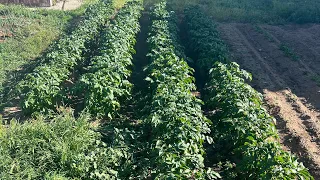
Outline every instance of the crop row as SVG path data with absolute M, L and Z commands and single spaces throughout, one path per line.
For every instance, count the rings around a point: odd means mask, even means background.
M 132 63 L 132 54 L 135 53 L 134 46 L 136 42 L 136 35 L 140 29 L 139 20 L 143 6 L 141 0 L 132 0 L 127 2 L 123 10 L 120 11 L 108 28 L 103 31 L 102 36 L 103 36 L 98 55 L 92 58 L 88 69 L 88 73 L 83 74 L 78 84 L 76 85 L 77 91 L 84 92 L 85 100 L 84 101 L 85 108 L 89 110 L 91 114 L 100 115 L 106 115 L 110 118 L 112 118 L 120 107 L 121 100 L 125 100 L 130 97 L 132 84 L 127 80 L 131 73 L 128 68 Z
M 202 113 L 201 108 L 202 102 L 191 93 L 195 90 L 194 79 L 192 76 L 193 71 L 184 60 L 178 57 L 175 53 L 184 54 L 176 48 L 178 36 L 174 13 L 166 11 L 166 3 L 162 2 L 154 7 L 152 14 L 152 24 L 148 39 L 149 51 L 148 56 L 151 62 L 146 69 L 148 76 L 146 79 L 148 82 L 148 88 L 151 93 L 151 103 L 147 104 L 145 108 L 148 112 L 144 120 L 145 125 L 151 129 L 149 161 L 150 165 L 151 175 L 153 179 L 205 179 L 208 172 L 212 177 L 220 176 L 214 172 L 204 170 L 204 160 L 203 156 L 204 152 L 203 144 L 206 138 L 205 134 L 209 133 L 209 123 Z
M 111 1 L 99 1 L 99 2 L 88 7 L 85 13 L 84 18 L 79 24 L 77 28 L 68 36 L 66 36 L 58 41 L 50 50 L 51 50 L 42 60 L 43 64 L 34 69 L 32 73 L 28 74 L 24 80 L 19 85 L 19 89 L 21 93 L 22 104 L 21 106 L 25 113 L 29 113 L 45 111 L 52 108 L 56 105 L 58 99 L 61 99 L 59 92 L 62 90 L 62 83 L 68 78 L 76 64 L 82 60 L 82 54 L 85 48 L 85 43 L 91 41 L 98 32 L 100 27 L 114 14 L 115 10 Z
M 131 173 L 126 171 L 128 169 L 132 155 L 129 148 L 133 133 L 123 127 L 122 123 L 117 122 L 118 125 L 109 123 L 103 127 L 102 134 L 97 131 L 90 122 L 90 116 L 85 113 L 80 114 L 79 118 L 75 119 L 71 109 L 60 109 L 61 115 L 56 114 L 51 118 L 44 120 L 40 118 L 23 124 L 13 121 L 7 127 L 0 124 L 0 177 L 7 179 L 92 179 L 96 180 L 113 179 L 126 179 L 124 176 Z M 130 52 L 133 53 L 134 36 L 139 29 L 138 21 L 142 7 L 142 0 L 129 0 L 126 4 L 118 13 L 109 28 L 104 30 L 103 45 L 99 50 L 110 55 L 102 54 L 95 57 L 90 68 L 93 74 L 102 69 L 105 74 L 99 78 L 111 83 L 115 83 L 110 79 L 118 79 L 119 74 L 108 79 L 104 77 L 110 73 L 103 69 L 108 69 L 111 71 L 122 71 L 125 67 L 124 62 L 129 62 L 131 58 Z M 119 52 L 119 54 L 111 54 L 111 52 Z M 96 105 L 103 106 L 102 102 Z M 108 101 L 104 104 L 108 107 Z M 83 77 L 89 76 L 86 73 Z M 123 34 L 127 31 L 127 35 Z
M 220 154 L 215 156 L 232 162 L 236 164 L 231 170 L 233 174 L 233 178 L 242 179 L 313 179 L 303 164 L 298 162 L 296 158 L 286 151 L 282 150 L 274 123 L 274 120 L 263 107 L 262 102 L 262 96 L 249 85 L 245 82 L 251 80 L 251 76 L 248 72 L 241 70 L 235 62 L 227 63 L 227 52 L 224 43 L 220 38 L 213 21 L 208 18 L 197 5 L 189 8 L 185 11 L 190 48 L 198 58 L 196 62 L 205 70 L 208 77 L 203 95 L 206 106 L 210 111 L 214 112 L 210 118 L 213 123 L 211 134 L 215 142 L 213 146 L 214 152 Z

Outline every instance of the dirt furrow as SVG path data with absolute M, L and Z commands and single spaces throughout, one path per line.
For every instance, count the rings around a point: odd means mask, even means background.
M 316 68 L 309 66 L 309 60 L 302 59 L 298 61 L 294 61 L 283 52 L 279 47 L 284 43 L 283 39 L 268 31 L 272 37 L 273 41 L 268 40 L 263 33 L 259 32 L 251 24 L 232 23 L 228 24 L 219 24 L 219 29 L 223 38 L 229 46 L 233 60 L 239 63 L 243 69 L 247 70 L 253 74 L 253 79 L 252 86 L 264 94 L 266 102 L 270 108 L 270 113 L 276 117 L 277 121 L 277 126 L 284 149 L 291 151 L 299 157 L 310 170 L 315 179 L 320 179 L 320 113 L 316 111 L 312 105 L 320 106 L 320 90 L 316 83 L 309 77 L 317 74 Z M 293 94 L 297 94 L 301 99 Z M 312 53 L 313 51 L 306 51 Z
M 263 58 L 238 29 L 235 24 L 220 24 L 219 29 L 222 34 L 223 39 L 227 42 L 232 55 L 232 59 L 236 60 L 241 66 L 243 68 L 247 70 L 253 74 L 254 81 L 252 85 L 256 88 L 267 87 L 274 90 L 277 86 L 281 86 L 283 83 L 275 74 L 269 66 L 264 62 Z M 253 73 L 254 72 L 261 72 L 259 73 Z
M 294 49 L 294 50 L 299 56 L 301 61 L 303 61 L 309 68 L 313 69 L 315 73 L 320 73 L 320 51 L 319 53 L 320 47 L 320 34 L 314 33 L 320 30 L 320 26 L 314 25 L 308 28 L 302 27 L 295 27 L 291 25 L 284 26 L 280 26 L 263 25 L 262 28 L 268 31 L 268 33 L 283 43 L 287 44 Z
M 281 139 L 281 143 L 288 147 L 285 148 L 290 150 L 298 156 L 310 170 L 316 180 L 320 178 L 320 149 L 319 142 L 317 143 L 319 136 L 319 127 L 317 124 L 320 120 L 316 117 L 316 113 L 311 112 L 301 103 L 299 99 L 294 96 L 290 91 L 286 90 L 275 92 L 265 90 L 264 93 L 266 101 L 270 109 L 270 112 L 276 117 L 279 122 L 277 125 Z M 304 121 L 302 117 L 307 117 Z M 308 132 L 311 128 L 313 130 Z M 306 123 L 307 118 L 309 121 Z
M 303 58 L 299 58 L 297 61 L 301 67 L 302 66 L 310 75 L 314 76 L 318 75 L 318 73 L 314 71 L 314 70 L 310 68 L 308 64 L 305 63 Z M 268 32 L 265 33 L 267 33 L 269 37 L 271 37 L 275 44 L 279 47 L 284 43 L 282 42 L 274 35 Z M 305 46 L 308 46 L 303 42 L 301 41 L 300 43 Z M 318 53 L 312 49 L 309 49 L 314 53 Z M 263 27 L 261 26 L 257 26 L 259 27 L 263 29 Z
M 279 45 L 277 43 L 268 41 L 263 34 L 257 32 L 253 26 L 249 24 L 238 24 L 237 26 L 240 31 L 244 34 L 246 39 L 251 43 L 254 48 L 261 51 L 258 51 L 261 56 L 264 57 L 264 62 L 269 65 L 278 77 L 280 77 L 283 86 L 278 86 L 274 89 L 270 90 L 283 90 L 285 86 L 289 88 L 300 97 L 306 97 L 307 101 L 317 108 L 320 108 L 320 88 L 317 84 L 317 82 L 312 79 L 312 75 L 299 61 L 295 61 L 291 58 L 286 55 L 284 51 L 280 49 Z M 254 71 L 253 74 L 258 74 L 263 72 Z M 271 89 L 268 87 L 260 87 L 263 89 Z

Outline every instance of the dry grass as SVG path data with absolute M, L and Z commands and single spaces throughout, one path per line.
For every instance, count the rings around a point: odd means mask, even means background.
M 126 0 L 113 0 L 114 6 L 118 9 L 122 7 L 123 7 L 124 3 L 125 5 Z

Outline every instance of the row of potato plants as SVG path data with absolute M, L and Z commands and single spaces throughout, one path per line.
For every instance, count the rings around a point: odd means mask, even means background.
M 99 128 L 94 127 L 89 114 L 86 112 L 81 113 L 78 119 L 74 118 L 73 110 L 67 109 L 62 109 L 62 113 L 43 117 L 21 124 L 14 121 L 9 125 L 5 126 L 0 125 L 0 161 L 0 177 L 7 179 L 86 179 L 91 180 L 120 179 L 124 179 L 131 174 L 132 149 L 132 144 L 137 144 L 133 137 L 139 137 L 139 134 L 129 129 L 133 129 L 124 122 L 108 123 Z M 143 5 L 141 0 L 129 0 L 124 7 L 120 10 L 110 26 L 103 32 L 102 45 L 99 49 L 101 56 L 94 57 L 89 68 L 89 73 L 83 75 L 78 85 L 83 88 L 83 79 L 97 75 L 102 76 L 87 80 L 94 82 L 95 79 L 99 79 L 115 84 L 114 79 L 124 78 L 122 74 L 111 76 L 116 70 L 129 76 L 128 70 L 124 70 L 132 58 L 130 53 L 134 52 L 133 47 L 135 40 L 134 36 L 139 30 L 139 25 L 138 21 Z M 108 101 L 95 104 L 98 106 L 109 106 Z M 91 89 L 80 89 L 83 91 L 88 91 Z M 101 73 L 95 73 L 101 70 Z M 110 87 L 104 87 L 105 90 Z M 107 93 L 100 96 L 108 95 Z M 128 62 L 127 65 L 123 62 Z
M 4 131 L 0 125 L 0 139 L 7 139 L 1 142 L 0 153 L 0 159 L 4 160 L 0 165 L 0 176 L 10 179 L 99 179 L 126 179 L 127 175 L 133 172 L 127 172 L 132 158 L 131 145 L 136 142 L 131 138 L 139 136 L 136 133 L 127 129 L 126 123 L 122 122 L 112 123 L 108 123 L 98 129 L 93 127 L 90 122 L 90 116 L 86 113 L 81 113 L 78 119 L 73 118 L 74 114 L 68 109 L 61 115 L 54 114 L 52 119 L 46 117 L 45 120 L 38 119 L 22 124 L 11 123 Z M 108 67 L 110 72 L 103 71 L 101 77 L 96 77 L 109 82 L 112 79 L 117 79 L 119 75 L 115 75 L 107 80 L 106 75 L 114 72 L 116 67 L 118 72 L 125 68 L 124 65 L 119 63 L 131 60 L 131 53 L 134 52 L 133 47 L 135 40 L 134 36 L 139 29 L 138 21 L 142 7 L 142 1 L 138 0 L 129 0 L 124 7 L 120 10 L 110 26 L 103 32 L 102 45 L 99 50 L 103 56 L 98 56 L 94 57 L 89 68 L 89 73 L 83 75 L 81 79 L 93 76 L 95 72 Z M 83 88 L 81 80 L 78 86 Z M 12 162 L 15 162 L 16 167 L 12 167 Z M 111 52 L 120 52 L 117 54 L 111 54 Z M 96 105 L 103 106 L 102 103 Z M 108 107 L 108 102 L 104 104 Z M 44 141 L 44 139 L 49 139 L 49 141 Z M 126 69 L 125 73 L 130 72 Z
M 244 179 L 313 179 L 303 164 L 298 162 L 296 158 L 288 152 L 284 151 L 281 147 L 274 123 L 274 118 L 269 115 L 267 111 L 263 106 L 263 102 L 262 95 L 245 82 L 252 80 L 251 74 L 245 71 L 240 69 L 239 65 L 234 62 L 228 62 L 226 47 L 220 37 L 214 22 L 207 17 L 198 6 L 194 6 L 185 10 L 187 28 L 187 32 L 189 39 L 189 47 L 198 58 L 196 61 L 204 70 L 208 80 L 207 80 L 203 95 L 206 108 L 214 113 L 210 117 L 213 123 L 211 135 L 214 140 L 213 151 L 220 154 L 221 159 L 229 160 L 236 164 L 231 170 L 233 178 Z
M 132 56 L 135 52 L 134 48 L 136 41 L 136 35 L 140 30 L 139 20 L 143 6 L 143 2 L 140 0 L 132 0 L 127 2 L 125 6 L 119 11 L 117 15 L 108 28 L 106 28 L 102 34 L 102 42 L 99 48 L 98 55 L 92 58 L 87 73 L 83 74 L 76 86 L 76 89 L 84 93 L 84 107 L 89 110 L 91 114 L 98 115 L 106 115 L 110 118 L 113 118 L 117 111 L 119 110 L 121 102 L 130 98 L 132 84 L 128 81 L 128 77 L 132 74 L 129 68 L 132 64 Z
M 85 48 L 86 43 L 93 39 L 95 35 L 97 35 L 101 26 L 109 21 L 108 20 L 115 12 L 112 1 L 110 0 L 102 1 L 102 0 L 88 7 L 82 20 L 71 34 L 64 37 L 57 41 L 46 55 L 41 59 L 42 65 L 35 68 L 33 72 L 27 75 L 26 77 L 18 86 L 21 96 L 22 101 L 21 106 L 25 113 L 42 112 L 55 107 L 58 99 L 62 99 L 60 91 L 62 90 L 62 85 L 68 78 L 77 64 L 83 60 L 82 54 Z
M 148 75 L 146 79 L 148 82 L 148 88 L 150 92 L 150 104 L 146 104 L 145 108 L 148 112 L 144 119 L 144 123 L 150 130 L 150 143 L 148 161 L 152 179 L 204 179 L 208 176 L 213 179 L 220 175 L 211 170 L 206 171 L 204 168 L 204 149 L 203 144 L 206 139 L 205 135 L 210 131 L 208 119 L 205 118 L 201 110 L 202 101 L 196 98 L 192 93 L 195 89 L 194 79 L 192 76 L 193 71 L 183 59 L 179 58 L 176 54 L 177 50 L 175 46 L 178 38 L 177 29 L 174 12 L 168 12 L 166 2 L 163 2 L 155 5 L 151 14 L 152 22 L 150 32 L 147 41 L 149 48 L 149 52 L 148 56 L 151 62 L 145 69 Z

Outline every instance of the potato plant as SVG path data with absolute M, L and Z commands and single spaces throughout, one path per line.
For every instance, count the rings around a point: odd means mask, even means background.
M 68 36 L 63 37 L 55 44 L 53 46 L 41 62 L 45 62 L 43 64 L 35 68 L 33 72 L 27 75 L 25 79 L 17 86 L 20 91 L 22 101 L 21 106 L 24 112 L 28 114 L 35 112 L 45 112 L 49 109 L 53 109 L 57 105 L 57 100 L 61 99 L 59 92 L 62 90 L 62 83 L 67 80 L 76 64 L 82 60 L 82 53 L 85 48 L 85 43 L 89 41 L 98 33 L 99 27 L 105 23 L 107 19 L 111 17 L 115 11 L 111 1 L 99 1 L 99 2 L 88 7 L 85 13 L 84 18 L 79 24 L 77 28 Z
M 206 179 L 207 173 L 204 167 L 204 151 L 203 144 L 209 131 L 209 123 L 202 113 L 201 108 L 202 102 L 191 93 L 195 90 L 194 79 L 192 76 L 193 71 L 184 60 L 176 55 L 177 50 L 175 46 L 178 35 L 173 12 L 168 12 L 166 8 L 166 2 L 156 4 L 151 14 L 152 22 L 148 40 L 149 50 L 148 58 L 149 56 L 151 63 L 146 69 L 148 76 L 146 79 L 149 83 L 148 87 L 151 92 L 151 104 L 147 104 L 145 108 L 149 111 L 144 119 L 145 125 L 151 129 L 149 161 L 151 174 L 152 179 Z M 213 178 L 218 178 L 219 174 L 212 171 L 209 176 Z
M 77 86 L 77 91 L 84 92 L 85 99 L 84 102 L 85 108 L 89 110 L 91 114 L 102 116 L 106 115 L 112 119 L 120 107 L 121 101 L 130 98 L 132 84 L 128 81 L 128 77 L 132 74 L 129 68 L 132 64 L 132 54 L 135 53 L 134 46 L 136 42 L 136 35 L 140 29 L 139 20 L 143 6 L 141 0 L 132 0 L 127 2 L 127 3 L 119 12 L 108 28 L 104 30 L 103 34 L 102 43 L 99 49 L 99 54 L 92 58 L 88 69 L 88 73 L 83 74 Z
M 224 157 L 224 160 L 228 159 L 236 163 L 235 167 L 231 168 L 231 171 L 236 174 L 236 179 L 302 179 L 313 179 L 303 164 L 298 162 L 297 158 L 282 149 L 278 140 L 279 138 L 274 124 L 274 120 L 263 107 L 262 100 L 262 96 L 249 85 L 246 82 L 251 80 L 251 74 L 239 68 L 239 65 L 234 62 L 223 64 L 227 61 L 227 52 L 223 43 L 218 34 L 213 22 L 206 16 L 201 11 L 198 7 L 191 7 L 185 11 L 189 37 L 190 44 L 193 48 L 193 53 L 197 55 L 196 63 L 205 70 L 212 70 L 206 72 L 208 77 L 204 91 L 203 96 L 206 108 L 213 112 L 210 118 L 213 124 L 211 128 L 211 133 L 215 142 L 213 149 Z

